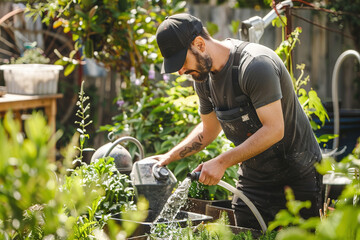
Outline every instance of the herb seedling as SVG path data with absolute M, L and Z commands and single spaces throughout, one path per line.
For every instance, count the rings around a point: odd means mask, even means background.
M 73 161 L 73 165 L 74 164 L 78 162 L 82 163 L 83 156 L 83 152 L 86 151 L 94 151 L 94 149 L 90 148 L 84 148 L 85 142 L 87 138 L 88 140 L 90 136 L 86 132 L 86 127 L 90 125 L 93 121 L 87 119 L 91 116 L 90 115 L 86 113 L 90 110 L 90 103 L 86 103 L 87 100 L 89 100 L 89 96 L 86 96 L 83 87 L 84 89 L 84 81 L 82 81 L 81 88 L 79 94 L 79 99 L 76 104 L 79 108 L 76 113 L 76 116 L 80 118 L 80 121 L 75 121 L 75 124 L 79 124 L 79 128 L 77 128 L 77 131 L 80 135 L 79 141 L 80 145 L 75 147 L 80 153 L 78 157 Z

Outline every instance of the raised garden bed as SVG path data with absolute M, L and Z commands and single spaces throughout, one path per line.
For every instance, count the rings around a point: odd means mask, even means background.
M 174 221 L 180 225 L 180 227 L 186 227 L 188 224 L 188 220 L 190 220 L 193 226 L 195 226 L 201 223 L 205 223 L 213 220 L 213 218 L 212 217 L 201 214 L 190 212 L 180 211 L 177 215 Z M 138 226 L 135 231 L 132 235 L 131 237 L 140 236 L 150 232 L 151 227 L 156 217 L 150 212 L 147 211 L 143 213 L 148 215 L 148 216 L 144 222 L 143 222 L 128 220 L 121 219 L 121 217 L 116 215 L 111 218 L 113 220 L 120 223 L 125 222 L 132 222 L 138 224 Z M 165 224 L 167 223 L 165 222 L 161 222 Z

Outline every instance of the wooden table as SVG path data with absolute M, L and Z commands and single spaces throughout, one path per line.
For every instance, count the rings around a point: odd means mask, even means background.
M 51 129 L 52 134 L 54 134 L 56 130 L 56 113 L 57 111 L 56 100 L 63 97 L 63 94 L 40 95 L 28 95 L 8 94 L 4 94 L 0 99 L 0 116 L 3 116 L 10 108 L 14 112 L 15 116 L 20 117 L 20 111 L 23 110 L 40 108 L 44 108 L 45 115 L 47 116 L 48 123 Z M 51 158 L 55 161 L 55 152 L 53 152 Z

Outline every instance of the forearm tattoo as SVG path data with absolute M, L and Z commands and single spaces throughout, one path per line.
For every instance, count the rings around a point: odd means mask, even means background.
M 183 158 L 184 157 L 189 153 L 193 151 L 199 151 L 197 150 L 201 149 L 203 137 L 202 134 L 199 134 L 198 137 L 199 142 L 194 142 L 189 146 L 184 147 L 184 149 L 180 152 L 179 156 Z

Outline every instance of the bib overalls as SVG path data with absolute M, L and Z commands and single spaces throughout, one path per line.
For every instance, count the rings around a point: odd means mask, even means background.
M 284 192 L 284 187 L 288 186 L 292 188 L 295 194 L 296 199 L 304 201 L 309 199 L 312 203 L 312 208 L 301 212 L 303 217 L 306 218 L 318 215 L 319 208 L 321 207 L 321 175 L 314 169 L 305 176 L 293 178 L 285 177 L 291 168 L 291 160 L 287 159 L 283 139 L 262 153 L 245 161 L 240 165 L 239 174 L 239 180 L 237 187 L 253 202 L 260 212 L 266 223 L 273 220 L 276 214 L 280 209 L 284 209 L 286 202 Z M 248 43 L 243 41 L 240 45 L 236 45 L 236 49 L 232 69 L 232 86 L 234 90 L 237 107 L 227 110 L 220 110 L 213 106 L 217 117 L 227 138 L 237 146 L 243 142 L 263 126 L 258 117 L 255 109 L 249 97 L 244 94 L 239 85 L 239 65 L 241 53 Z M 250 210 L 242 201 L 235 196 L 233 200 L 233 206 L 235 210 L 237 225 L 261 230 L 260 226 Z M 206 91 L 211 103 L 210 85 L 206 84 L 208 88 Z

